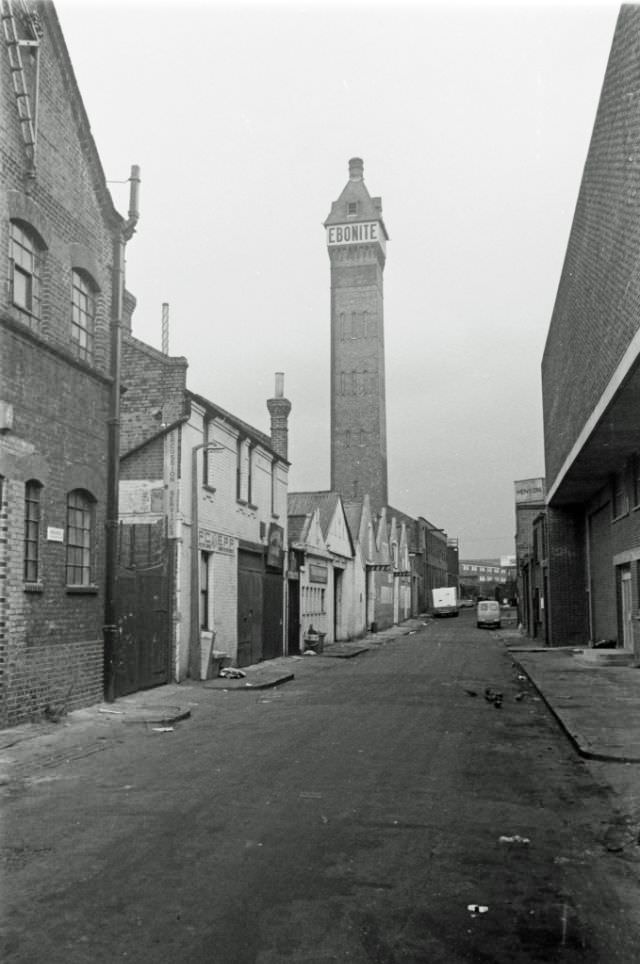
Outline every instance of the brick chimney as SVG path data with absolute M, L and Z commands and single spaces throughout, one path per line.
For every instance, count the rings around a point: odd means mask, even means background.
M 349 174 L 350 180 L 363 180 L 363 159 L 355 157 L 349 160 Z
M 288 461 L 288 417 L 291 410 L 291 402 L 284 397 L 284 373 L 277 372 L 275 376 L 275 397 L 268 400 L 266 404 L 271 417 L 271 445 L 275 452 L 283 458 Z

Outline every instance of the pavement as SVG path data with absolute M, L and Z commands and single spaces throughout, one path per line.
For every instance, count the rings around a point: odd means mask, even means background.
M 593 655 L 593 650 L 570 647 L 540 647 L 516 630 L 499 632 L 513 660 L 534 686 L 580 755 L 588 759 L 626 763 L 640 763 L 640 666 L 599 665 L 588 658 Z

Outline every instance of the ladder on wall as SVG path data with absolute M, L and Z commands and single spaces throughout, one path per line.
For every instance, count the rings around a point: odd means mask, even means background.
M 39 77 L 39 52 L 38 25 L 36 16 L 29 11 L 24 0 L 20 4 L 22 12 L 32 34 L 32 38 L 19 38 L 17 33 L 14 3 L 10 0 L 0 0 L 1 17 L 7 49 L 12 80 L 23 137 L 27 153 L 29 175 L 33 176 L 35 172 L 36 139 L 37 127 L 37 108 Z M 21 52 L 22 47 L 34 49 L 36 54 L 36 73 L 32 111 L 31 97 L 27 88 L 25 73 Z

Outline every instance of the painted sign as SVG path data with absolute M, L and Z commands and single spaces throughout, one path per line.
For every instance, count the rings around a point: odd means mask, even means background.
M 177 534 L 177 526 L 179 506 L 179 456 L 180 428 L 169 433 L 165 438 L 164 453 L 165 505 L 165 510 L 167 518 L 167 533 L 169 538 L 175 538 Z
M 270 526 L 267 553 L 267 565 L 273 568 L 282 569 L 283 561 L 283 540 L 284 532 L 283 527 L 271 522 Z
M 328 567 L 317 564 L 311 563 L 309 565 L 309 581 L 315 583 L 328 584 Z
M 545 478 L 533 478 L 524 480 L 515 481 L 514 485 L 515 489 L 515 500 L 516 504 L 520 504 L 544 502 L 545 496 Z
M 47 541 L 63 543 L 64 541 L 64 529 L 62 528 L 48 526 L 47 529 Z
M 384 251 L 386 247 L 384 232 L 379 222 L 373 221 L 348 224 L 334 225 L 326 227 L 328 247 L 369 243 L 378 243 Z
M 237 544 L 237 540 L 234 536 L 199 527 L 198 532 L 198 546 L 201 550 L 231 554 L 235 552 Z
M 163 480 L 121 480 L 119 486 L 119 515 L 124 516 L 160 516 L 163 512 Z

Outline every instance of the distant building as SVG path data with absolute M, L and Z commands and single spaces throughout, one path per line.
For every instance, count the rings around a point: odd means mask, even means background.
M 640 465 L 640 332 L 638 327 L 640 240 L 640 127 L 638 123 L 637 96 L 640 65 L 640 6 L 623 4 L 619 14 L 542 361 L 542 382 L 547 495 L 548 577 L 548 617 L 552 645 L 582 645 L 603 640 L 613 641 L 632 658 L 640 659 Z
M 547 597 L 545 501 L 545 480 L 541 477 L 515 481 L 516 561 L 518 596 L 518 619 L 529 636 L 547 641 L 548 634 L 546 601 Z
M 501 559 L 482 559 L 462 560 L 459 564 L 459 578 L 461 590 L 465 595 L 481 595 L 493 597 L 498 588 L 502 587 L 504 591 L 499 594 L 510 598 L 515 595 L 516 577 L 516 565 L 502 565 Z

